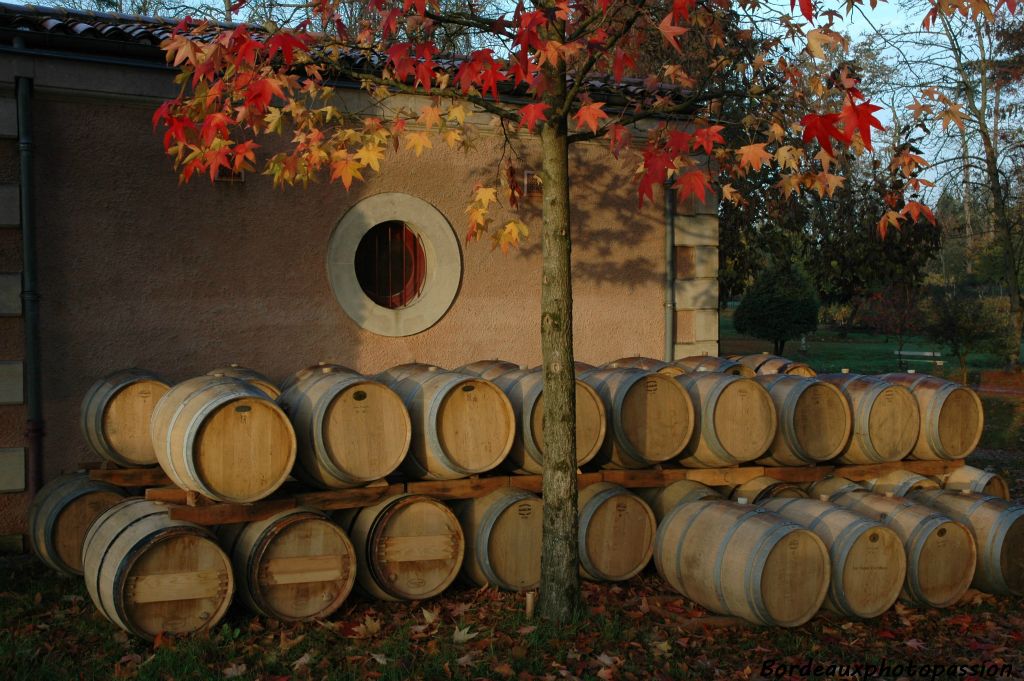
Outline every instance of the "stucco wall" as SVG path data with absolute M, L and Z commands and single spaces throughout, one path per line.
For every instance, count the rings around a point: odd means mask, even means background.
M 401 362 L 418 361 L 452 367 L 477 359 L 498 357 L 533 366 L 539 363 L 540 244 L 536 230 L 521 251 L 504 256 L 486 241 L 464 244 L 464 208 L 474 181 L 493 181 L 500 156 L 499 137 L 485 133 L 471 155 L 436 147 L 417 159 L 408 151 L 389 159 L 382 174 L 348 192 L 339 186 L 313 186 L 307 189 L 273 190 L 269 179 L 250 173 L 243 183 L 211 183 L 201 179 L 180 187 L 151 126 L 152 105 L 40 94 L 35 106 L 43 387 L 46 428 L 44 472 L 47 479 L 97 457 L 87 451 L 77 425 L 81 398 L 94 379 L 119 368 L 140 365 L 178 381 L 233 361 L 279 378 L 318 360 L 332 360 L 370 374 Z M 575 350 L 578 359 L 596 364 L 631 354 L 661 356 L 664 338 L 662 217 L 657 204 L 637 212 L 631 164 L 613 160 L 603 147 L 582 144 L 573 150 Z M 325 265 L 327 242 L 339 218 L 359 199 L 380 192 L 406 192 L 429 202 L 446 216 L 462 242 L 464 269 L 461 289 L 449 312 L 431 329 L 407 338 L 382 337 L 362 330 L 344 314 L 330 290 Z M 18 446 L 24 423 L 12 412 L 0 420 L 0 437 L 7 446 Z M 0 347 L 13 356 L 21 350 L 20 319 L 0 327 Z M 0 508 L 0 534 L 19 531 L 24 519 L 8 499 Z M 539 198 L 527 200 L 527 223 L 539 229 Z M 2 259 L 16 262 L 18 255 L 5 252 Z

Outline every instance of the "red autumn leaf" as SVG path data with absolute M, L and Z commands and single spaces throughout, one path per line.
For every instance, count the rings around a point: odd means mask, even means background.
M 873 114 L 883 108 L 868 102 L 858 104 L 848 101 L 844 107 L 840 117 L 844 125 L 844 130 L 851 139 L 855 131 L 859 131 L 862 140 L 866 149 L 872 151 L 871 136 L 871 128 L 875 128 L 881 131 L 885 129 L 880 122 Z
M 258 113 L 263 113 L 269 105 L 275 95 L 283 100 L 285 96 L 280 86 L 275 80 L 263 78 L 255 78 L 243 88 L 245 104 L 253 109 Z
M 659 30 L 668 44 L 672 46 L 676 51 L 681 53 L 682 51 L 676 39 L 686 33 L 688 29 L 684 27 L 676 26 L 672 25 L 672 13 L 668 13 L 661 21 L 658 26 Z
M 218 170 L 222 167 L 231 170 L 231 165 L 229 158 L 232 149 L 226 144 L 216 148 L 212 148 L 207 150 L 204 155 L 204 162 L 206 163 L 210 176 L 211 182 L 215 180 Z
M 712 125 L 695 131 L 693 135 L 692 148 L 695 152 L 699 148 L 703 148 L 705 154 L 710 155 L 714 144 L 724 144 L 725 140 L 720 133 L 724 130 L 724 126 L 718 125 Z
M 523 106 L 519 111 L 521 123 L 526 126 L 529 132 L 533 133 L 538 122 L 540 122 L 548 120 L 544 112 L 546 109 L 550 108 L 548 104 L 542 103 L 534 103 Z
M 232 153 L 234 158 L 232 168 L 233 172 L 238 173 L 247 170 L 251 171 L 256 160 L 254 150 L 260 146 L 252 140 L 248 140 L 235 145 L 232 149 Z
M 843 142 L 844 144 L 849 142 L 850 136 L 845 132 L 837 128 L 836 124 L 840 118 L 838 114 L 830 113 L 826 114 L 806 114 L 800 122 L 804 127 L 802 140 L 806 142 L 813 138 L 817 140 L 821 147 L 830 155 L 834 156 L 832 144 L 833 138 Z
M 604 102 L 594 102 L 581 106 L 573 116 L 576 121 L 578 128 L 588 127 L 593 133 L 597 132 L 601 120 L 609 118 L 608 114 L 603 111 Z
M 678 190 L 679 201 L 685 201 L 690 198 L 695 198 L 704 203 L 708 191 L 711 189 L 707 172 L 703 170 L 690 170 L 680 175 L 672 186 Z
M 922 216 L 929 222 L 934 225 L 936 222 L 933 212 L 928 207 L 921 203 L 916 201 L 908 201 L 900 212 L 900 216 L 908 216 L 915 222 L 919 221 Z
M 288 31 L 279 31 L 266 40 L 268 58 L 273 58 L 279 50 L 286 65 L 291 65 L 293 62 L 295 50 L 303 50 L 311 39 L 306 35 L 299 36 Z
M 232 121 L 230 117 L 223 112 L 215 112 L 205 116 L 200 132 L 201 137 L 203 144 L 208 145 L 219 136 L 226 139 L 230 137 L 228 126 Z
M 801 14 L 805 17 L 807 21 L 813 23 L 814 15 L 813 0 L 799 0 Z M 791 0 L 791 9 L 792 11 L 795 7 L 797 0 Z
M 673 167 L 673 155 L 665 151 L 654 149 L 648 149 L 643 152 L 644 161 L 643 166 L 644 170 L 640 178 L 638 189 L 638 205 L 642 208 L 645 197 L 653 202 L 653 185 L 665 183 L 667 177 L 668 169 Z
M 620 82 L 623 78 L 625 70 L 635 67 L 636 63 L 631 55 L 621 48 L 616 48 L 613 61 L 613 77 L 616 82 Z
M 163 143 L 165 151 L 170 147 L 172 140 L 184 144 L 187 140 L 186 131 L 195 129 L 194 123 L 188 117 L 177 117 L 173 116 L 167 119 L 167 131 L 164 136 Z

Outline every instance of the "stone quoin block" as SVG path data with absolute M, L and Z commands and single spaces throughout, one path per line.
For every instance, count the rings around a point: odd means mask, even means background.
M 698 215 L 693 217 L 677 216 L 675 223 L 675 232 L 674 239 L 676 244 L 683 245 L 694 245 L 717 246 L 719 239 L 719 221 L 717 216 L 709 215 Z
M 21 291 L 22 293 L 22 279 L 20 273 L 0 273 L 0 316 L 20 316 L 22 312 Z
M 0 404 L 22 404 L 24 400 L 23 369 L 23 363 L 20 361 L 0 361 Z
M 704 341 L 706 342 L 683 343 L 675 345 L 674 352 L 675 358 L 682 358 L 691 356 L 710 355 L 719 355 L 719 346 L 718 342 L 712 341 Z
M 26 460 L 24 448 L 0 448 L 0 493 L 22 492 L 26 486 Z
M 699 279 L 677 281 L 675 285 L 675 305 L 677 309 L 689 310 L 708 309 L 718 309 L 718 280 L 714 278 Z
M 718 275 L 719 254 L 716 246 L 698 246 L 676 245 L 675 249 L 676 279 L 714 278 Z
M 5 184 L 0 186 L 0 227 L 16 227 L 20 226 L 20 209 L 19 186 L 16 184 Z
M 16 100 L 11 97 L 0 97 L 0 138 L 13 138 L 17 137 L 17 115 Z
M 680 344 L 686 344 L 706 342 L 710 341 L 717 342 L 719 338 L 718 333 L 718 309 L 705 309 L 703 310 L 677 310 L 675 318 L 675 343 Z

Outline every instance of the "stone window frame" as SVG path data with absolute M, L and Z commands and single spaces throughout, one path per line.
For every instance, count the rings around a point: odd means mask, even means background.
M 438 322 L 453 304 L 461 284 L 463 269 L 462 254 L 458 237 L 445 216 L 434 206 L 420 198 L 399 192 L 387 192 L 364 198 L 351 207 L 338 222 L 329 239 L 327 253 L 327 272 L 332 292 L 346 314 L 362 328 L 382 336 L 403 337 L 423 332 Z M 391 309 L 378 305 L 365 294 L 356 276 L 355 255 L 359 244 L 365 234 L 376 225 L 387 221 L 402 221 L 419 237 L 424 253 L 426 272 L 421 294 L 410 304 L 401 308 Z

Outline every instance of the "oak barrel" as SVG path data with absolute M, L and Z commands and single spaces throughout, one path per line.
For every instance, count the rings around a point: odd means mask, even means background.
M 119 488 L 104 482 L 91 480 L 87 473 L 72 473 L 55 478 L 39 489 L 28 510 L 28 539 L 35 554 L 49 567 L 69 575 L 82 575 L 82 550 L 86 534 L 94 521 L 106 510 L 124 500 L 127 495 Z
M 359 375 L 326 368 L 294 384 L 278 398 L 278 403 L 286 412 L 294 425 L 298 449 L 294 474 L 308 484 L 330 488 L 352 487 L 383 478 L 396 470 L 403 461 L 411 443 L 412 429 L 410 417 L 401 398 L 387 386 Z
M 778 418 L 778 427 L 767 454 L 758 463 L 774 466 L 797 466 L 830 460 L 841 454 L 849 439 L 852 428 L 852 416 L 849 403 L 840 390 L 832 384 L 811 378 L 781 374 L 756 376 L 755 380 L 770 393 Z
M 227 366 L 214 369 L 207 373 L 208 376 L 216 376 L 220 375 L 229 377 L 244 381 L 254 386 L 264 392 L 271 399 L 275 401 L 282 391 L 277 384 L 265 375 L 255 370 L 249 368 L 243 367 L 236 363 L 232 363 Z
M 621 486 L 603 482 L 589 485 L 579 490 L 578 506 L 579 512 L 578 545 L 582 576 L 588 579 L 599 581 L 624 581 L 639 573 L 650 562 L 657 522 L 651 508 L 638 496 Z
M 453 372 L 466 374 L 479 377 L 491 381 L 500 376 L 511 371 L 517 371 L 523 368 L 519 365 L 505 360 L 493 359 L 495 360 L 482 360 L 470 363 L 457 368 Z
M 373 506 L 338 512 L 336 518 L 352 540 L 358 561 L 356 579 L 359 586 L 372 596 L 386 600 L 420 600 L 438 595 L 451 584 L 458 574 L 463 561 L 465 545 L 463 533 L 457 518 L 444 503 L 422 495 L 400 494 L 387 498 Z
M 259 389 L 245 382 L 228 377 L 202 376 L 179 383 L 161 399 L 152 416 L 151 435 L 161 468 L 176 485 L 219 501 L 246 503 L 264 498 L 276 490 L 289 475 L 296 457 L 296 438 L 292 426 L 284 412 Z
M 675 360 L 673 364 L 682 368 L 688 373 L 697 373 L 701 372 L 720 373 L 745 377 L 753 377 L 756 373 L 753 369 L 735 361 L 721 357 L 705 355 L 693 356 Z
M 332 371 L 338 373 L 346 373 L 360 375 L 356 371 L 345 366 L 339 364 L 321 361 L 317 364 L 308 366 L 301 369 L 290 376 L 281 383 L 280 388 L 281 392 L 286 391 L 298 382 L 305 380 L 310 377 L 326 371 Z
M 678 504 L 707 499 L 722 499 L 721 495 L 718 491 L 700 483 L 689 480 L 679 480 L 665 487 L 634 490 L 651 508 L 659 522 Z
M 828 549 L 831 562 L 831 580 L 825 604 L 829 609 L 852 617 L 867 618 L 877 617 L 890 608 L 899 597 L 906 575 L 906 557 L 902 542 L 896 533 L 877 522 L 830 503 L 804 498 L 772 498 L 761 503 L 762 507 L 815 532 Z
M 411 477 L 434 480 L 457 479 L 492 470 L 503 462 L 512 447 L 516 432 L 515 412 L 507 396 L 494 383 L 478 377 L 448 371 L 427 365 L 410 364 L 392 368 L 376 376 L 401 397 L 410 415 L 412 426 L 411 446 L 402 468 Z
M 864 487 L 870 491 L 879 494 L 891 494 L 899 497 L 906 496 L 912 491 L 924 489 L 939 489 L 939 484 L 934 480 L 906 470 L 896 469 L 874 479 L 865 482 Z
M 852 374 L 827 374 L 816 377 L 839 387 L 850 402 L 853 416 L 853 433 L 838 461 L 851 464 L 881 463 L 901 460 L 911 452 L 917 440 L 920 421 L 920 415 L 916 399 L 906 388 L 871 377 Z
M 293 621 L 323 618 L 335 611 L 347 598 L 355 584 L 356 558 L 354 548 L 344 532 L 321 512 L 306 508 L 292 508 L 263 520 L 248 523 L 222 526 L 217 533 L 220 544 L 232 561 L 238 594 L 247 607 L 259 614 L 280 620 Z
M 601 452 L 595 462 L 609 468 L 643 468 L 670 460 L 678 456 L 692 437 L 694 426 L 694 405 L 689 394 L 672 378 L 659 373 L 635 369 L 594 369 L 580 375 L 580 379 L 590 385 L 602 398 L 607 416 L 607 432 Z
M 1004 478 L 996 473 L 987 471 L 970 466 L 962 466 L 945 475 L 939 477 L 944 489 L 955 491 L 967 491 L 988 496 L 993 496 L 1008 500 L 1010 499 L 1008 484 Z
M 967 492 L 958 493 L 940 490 L 924 490 L 911 493 L 911 500 L 924 503 L 946 514 L 965 525 L 972 533 L 978 545 L 978 564 L 973 583 L 976 588 L 989 593 L 1005 595 L 1024 595 L 1024 505 L 1014 504 L 997 497 L 978 495 Z
M 807 493 L 796 484 L 765 476 L 759 476 L 735 486 L 717 488 L 722 494 L 737 502 L 754 504 L 772 498 L 807 498 Z
M 149 639 L 160 633 L 184 634 L 215 626 L 228 609 L 234 590 L 234 583 L 230 561 L 209 530 L 190 523 L 171 519 L 166 506 L 134 497 L 105 511 L 91 527 L 84 541 L 83 563 L 86 586 L 93 601 L 102 614 L 115 624 L 132 634 Z
M 877 521 L 896 532 L 903 543 L 907 558 L 907 573 L 901 597 L 909 602 L 930 607 L 945 607 L 956 603 L 969 587 L 975 572 L 977 557 L 975 541 L 965 526 L 925 505 L 907 499 L 874 494 L 841 478 L 831 478 L 812 484 L 809 493 L 815 497 L 825 496 L 832 503 Z
M 127 467 L 150 466 L 158 462 L 149 433 L 150 418 L 158 402 L 170 389 L 169 384 L 152 372 L 136 368 L 132 368 L 110 374 L 93 384 L 84 397 L 81 409 L 80 425 L 86 441 L 92 451 L 110 462 Z
M 654 561 L 659 574 L 675 590 L 713 612 L 740 617 L 754 623 L 792 627 L 805 623 L 819 610 L 828 592 L 830 573 L 829 555 L 825 545 L 814 533 L 761 508 L 725 501 L 704 500 L 678 505 L 664 517 L 659 526 L 655 542 Z
M 672 377 L 678 375 L 688 373 L 685 368 L 678 365 L 647 357 L 637 356 L 634 357 L 622 358 L 606 363 L 601 367 L 605 369 L 626 368 L 637 369 L 656 372 Z
M 544 411 L 543 388 L 543 377 L 540 370 L 511 370 L 493 379 L 494 384 L 505 393 L 513 407 L 517 426 L 513 445 L 505 462 L 506 467 L 517 473 L 538 474 L 543 473 L 544 447 L 543 415 Z M 605 438 L 607 423 L 604 402 L 595 389 L 580 379 L 576 379 L 575 397 L 576 411 L 575 427 L 576 431 L 576 462 L 579 467 L 595 458 L 600 450 Z
M 718 373 L 680 375 L 674 379 L 686 389 L 696 408 L 696 432 L 686 448 L 686 454 L 680 461 L 685 467 L 708 468 L 731 466 L 756 459 L 763 455 L 774 440 L 777 430 L 777 415 L 771 396 L 760 384 L 750 378 Z
M 977 447 L 983 431 L 984 415 L 982 403 L 977 394 L 967 386 L 941 378 L 922 374 L 895 373 L 878 376 L 883 380 L 907 388 L 917 401 L 920 417 L 920 434 L 911 454 L 914 459 L 931 460 L 953 460 L 965 458 Z
M 782 357 L 766 353 L 749 355 L 733 355 L 728 358 L 752 369 L 759 375 L 777 375 L 781 374 L 805 377 L 813 377 L 817 374 L 809 365 Z
M 458 504 L 457 513 L 465 539 L 465 555 L 462 566 L 462 576 L 478 586 L 490 585 L 509 591 L 530 591 L 539 587 L 542 540 L 543 503 L 539 497 L 526 491 L 512 488 L 501 488 L 483 497 L 467 500 Z

